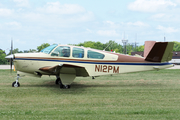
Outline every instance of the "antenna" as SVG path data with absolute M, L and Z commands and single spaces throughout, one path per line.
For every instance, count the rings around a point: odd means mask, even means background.
M 164 34 L 164 43 L 166 41 L 165 32 Z
M 112 42 L 103 50 L 104 52 L 106 48 L 110 46 L 113 42 Z

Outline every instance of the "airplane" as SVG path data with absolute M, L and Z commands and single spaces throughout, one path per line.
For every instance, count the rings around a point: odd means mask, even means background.
M 175 66 L 169 62 L 172 58 L 173 53 L 172 53 L 174 42 L 163 42 L 149 41 L 145 41 L 144 57 L 138 56 L 133 56 L 117 53 L 88 48 L 76 46 L 66 45 L 62 45 L 54 44 L 44 49 L 38 53 L 23 53 L 11 54 L 5 58 L 11 60 L 11 67 L 12 65 L 12 60 L 13 60 L 15 68 L 17 72 L 17 80 L 12 83 L 12 87 L 20 87 L 19 78 L 20 76 L 29 75 L 37 77 L 41 77 L 43 75 L 52 75 L 57 77 L 55 83 L 60 85 L 60 88 L 64 89 L 68 89 L 76 77 L 85 77 L 92 76 L 92 78 L 103 75 L 109 75 L 143 71 L 158 70 Z

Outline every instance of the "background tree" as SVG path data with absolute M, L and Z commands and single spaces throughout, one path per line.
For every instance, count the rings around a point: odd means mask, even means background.
M 136 49 L 138 52 L 143 52 L 144 50 L 144 45 L 140 45 L 142 46 L 137 46 Z
M 174 41 L 173 40 L 174 44 L 173 51 L 180 51 L 180 42 Z
M 81 46 L 88 47 L 96 49 L 103 50 L 105 49 L 107 51 L 111 51 L 112 50 L 116 52 L 122 53 L 123 49 L 123 47 L 119 44 L 114 41 L 110 40 L 108 40 L 110 41 L 104 44 L 100 42 L 85 41 L 84 43 L 80 43 L 75 46 Z
M 103 50 L 103 44 L 100 42 L 86 41 L 84 43 L 80 43 L 75 46 L 81 46 L 88 47 L 96 49 Z
M 121 45 L 121 44 L 114 42 L 116 41 L 110 40 L 109 41 L 105 43 L 105 44 L 98 41 L 99 42 L 87 41 L 86 41 L 83 43 L 76 44 L 75 46 L 81 46 L 88 47 L 96 49 L 103 50 L 106 48 L 106 51 L 110 51 L 112 50 L 116 52 L 117 53 L 123 53 L 124 51 L 124 46 Z M 18 53 L 22 53 L 37 52 L 37 51 L 38 50 L 39 53 L 42 49 L 43 49 L 51 45 L 48 43 L 44 43 L 39 46 L 37 46 L 37 49 L 36 51 L 35 49 L 25 50 L 22 52 L 21 50 L 20 52 L 18 48 L 17 48 L 13 50 L 13 54 Z M 144 50 L 144 45 L 136 46 L 136 50 L 135 47 L 133 44 L 129 44 L 129 42 L 126 46 L 127 55 L 128 54 L 132 54 L 130 53 L 135 51 L 139 52 L 143 52 Z M 0 64 L 6 64 L 7 60 L 5 58 L 6 55 L 4 51 L 0 49 Z M 173 51 L 180 51 L 180 42 L 174 41 L 173 40 L 174 44 Z M 8 55 L 12 54 L 11 53 L 11 51 L 9 51 Z
M 44 44 L 40 44 L 42 45 L 37 47 L 38 52 L 39 52 L 45 48 L 51 45 L 48 43 L 42 43 Z
M 18 48 L 14 49 L 12 52 L 13 54 L 18 53 L 23 53 L 21 50 L 20 52 Z M 11 49 L 8 54 L 9 55 L 11 55 Z
M 4 51 L 0 49 L 0 64 L 6 64 L 7 62 L 6 58 L 5 60 L 6 55 L 5 51 Z
M 134 50 L 134 45 L 129 43 L 126 45 L 126 54 L 127 54 L 131 55 L 131 51 L 132 53 L 135 49 Z
M 27 52 L 32 53 L 34 53 L 38 51 L 34 49 L 31 49 Z

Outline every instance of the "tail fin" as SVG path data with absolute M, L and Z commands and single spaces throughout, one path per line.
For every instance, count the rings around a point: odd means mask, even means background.
M 172 54 L 174 43 L 172 42 L 160 42 L 150 41 L 146 41 L 145 43 L 144 56 L 146 61 L 157 62 L 167 62 L 171 60 L 172 58 L 173 52 Z

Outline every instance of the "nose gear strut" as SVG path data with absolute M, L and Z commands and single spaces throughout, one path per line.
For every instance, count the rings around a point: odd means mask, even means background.
M 17 77 L 16 81 L 12 83 L 12 87 L 20 87 L 20 83 L 18 81 L 20 77 L 18 73 L 17 75 Z

